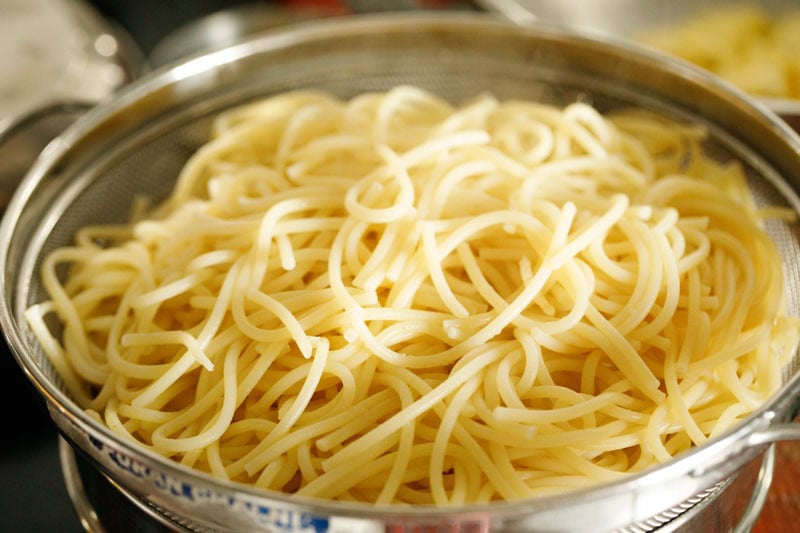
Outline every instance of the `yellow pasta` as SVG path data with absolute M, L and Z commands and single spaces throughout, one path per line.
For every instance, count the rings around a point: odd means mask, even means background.
M 114 432 L 171 459 L 223 479 L 310 497 L 368 502 L 443 505 L 520 498 L 588 486 L 643 471 L 717 435 L 746 416 L 775 392 L 798 339 L 798 321 L 784 315 L 781 261 L 746 190 L 742 168 L 703 156 L 704 131 L 634 110 L 605 117 L 584 102 L 559 108 L 534 102 L 497 100 L 488 94 L 458 108 L 413 86 L 342 100 L 310 91 L 282 94 L 224 113 L 214 122 L 213 138 L 188 161 L 171 196 L 146 216 L 123 227 L 86 227 L 72 246 L 56 250 L 44 261 L 42 277 L 51 299 L 28 308 L 27 320 L 77 403 L 100 416 Z M 48 330 L 45 317 L 54 313 L 63 326 L 59 333 Z M 69 264 L 66 280 L 56 274 Z
M 635 36 L 643 42 L 692 62 L 722 77 L 750 93 L 769 97 L 800 98 L 800 14 L 799 9 L 789 9 L 781 13 L 768 13 L 754 4 L 743 3 L 697 11 L 696 15 L 684 21 L 652 29 Z

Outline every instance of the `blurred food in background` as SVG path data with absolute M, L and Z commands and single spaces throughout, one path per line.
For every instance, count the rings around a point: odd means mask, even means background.
M 699 65 L 724 78 L 761 99 L 773 110 L 784 116 L 800 116 L 800 2 L 796 0 L 679 0 L 657 1 L 633 0 L 473 0 L 480 8 L 498 13 L 518 24 L 545 22 L 602 35 L 633 40 L 650 45 Z
M 703 67 L 753 94 L 772 97 L 800 98 L 800 7 L 778 15 L 773 15 L 754 5 L 732 5 L 702 10 L 694 17 L 682 23 L 660 26 L 633 36 L 642 42 L 687 60 Z

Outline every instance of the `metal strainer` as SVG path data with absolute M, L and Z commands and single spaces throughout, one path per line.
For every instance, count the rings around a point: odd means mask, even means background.
M 206 139 L 211 118 L 224 109 L 270 94 L 301 88 L 318 88 L 345 98 L 367 91 L 388 89 L 399 84 L 414 84 L 457 102 L 489 90 L 501 99 L 515 97 L 562 104 L 582 98 L 603 111 L 636 105 L 707 125 L 712 136 L 708 149 L 721 158 L 742 160 L 757 203 L 783 205 L 800 212 L 796 189 L 800 184 L 800 139 L 774 115 L 736 91 L 691 66 L 619 42 L 601 41 L 551 27 L 518 27 L 479 15 L 428 14 L 372 17 L 316 22 L 264 35 L 242 44 L 162 69 L 127 89 L 117 99 L 90 112 L 47 148 L 15 194 L 0 228 L 0 267 L 3 271 L 0 321 L 18 361 L 47 400 L 53 419 L 67 439 L 117 484 L 184 523 L 208 530 L 324 531 L 387 531 L 436 530 L 459 531 L 586 531 L 624 528 L 639 523 L 701 495 L 724 491 L 725 483 L 762 455 L 768 443 L 783 439 L 800 439 L 800 427 L 788 423 L 797 414 L 800 389 L 797 357 L 786 370 L 784 387 L 766 405 L 728 433 L 651 471 L 593 489 L 530 500 L 442 509 L 382 507 L 294 498 L 219 481 L 176 464 L 120 439 L 82 411 L 71 401 L 21 316 L 25 308 L 43 298 L 38 272 L 42 257 L 54 248 L 70 243 L 76 229 L 87 224 L 124 221 L 134 195 L 145 194 L 157 201 L 168 193 L 183 163 Z M 800 316 L 800 226 L 776 221 L 767 227 L 783 256 L 790 314 Z

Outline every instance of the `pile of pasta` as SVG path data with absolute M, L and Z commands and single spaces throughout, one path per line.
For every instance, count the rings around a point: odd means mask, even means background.
M 692 62 L 722 77 L 748 92 L 762 96 L 800 99 L 800 9 L 794 9 L 778 14 L 767 13 L 756 5 L 736 4 L 698 11 L 696 16 L 674 25 L 655 28 L 638 36 L 643 42 Z
M 51 299 L 29 307 L 27 319 L 74 399 L 116 433 L 177 462 L 223 479 L 309 497 L 379 503 L 446 505 L 516 499 L 590 486 L 638 473 L 721 434 L 768 399 L 781 385 L 781 374 L 798 341 L 798 320 L 785 316 L 781 259 L 761 227 L 763 216 L 785 216 L 779 208 L 755 208 L 738 162 L 717 163 L 703 153 L 704 130 L 635 109 L 606 116 L 581 101 L 562 107 L 482 96 L 457 107 L 416 87 L 398 87 L 387 92 L 362 94 L 346 101 L 316 92 L 290 92 L 229 111 L 216 118 L 211 139 L 187 162 L 169 199 L 127 225 L 86 227 L 76 235 L 75 245 L 54 250 L 43 263 L 42 278 Z M 54 315 L 62 327 L 56 332 L 47 327 Z

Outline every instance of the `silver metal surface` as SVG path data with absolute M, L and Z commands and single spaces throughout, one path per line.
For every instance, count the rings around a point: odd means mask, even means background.
M 84 481 L 86 474 L 81 472 L 75 451 L 65 439 L 59 437 L 58 444 L 58 450 L 60 463 L 65 486 L 81 523 L 87 533 L 105 533 L 109 530 L 103 522 L 97 507 L 105 504 L 92 496 Z M 116 493 L 107 496 L 106 503 L 116 496 L 115 507 L 111 512 L 122 515 L 123 511 L 120 506 L 127 505 L 124 514 L 131 521 L 129 532 L 138 527 L 145 528 L 149 526 L 163 526 L 166 530 L 175 532 L 192 531 L 179 523 L 172 520 L 150 507 L 147 502 L 135 496 L 93 467 L 91 471 L 92 481 L 102 483 L 103 490 Z M 105 509 L 106 514 L 110 511 Z
M 76 465 L 74 452 L 63 439 L 59 439 L 58 446 L 59 457 L 62 475 L 66 489 L 81 524 L 84 529 L 88 533 L 105 533 L 105 529 L 101 523 L 94 508 L 86 495 L 81 477 Z
M 755 525 L 766 501 L 768 496 L 773 477 L 776 458 L 776 445 L 771 445 L 765 453 L 762 467 L 759 471 L 755 490 L 753 492 L 744 511 L 743 515 L 734 529 L 734 533 L 748 533 Z
M 775 446 L 770 446 L 764 453 L 743 467 L 734 475 L 703 493 L 649 519 L 623 528 L 615 533 L 665 533 L 688 532 L 717 532 L 748 533 L 755 523 L 764 505 L 766 496 L 769 491 L 775 464 Z
M 667 510 L 645 521 L 619 529 L 613 533 L 668 533 L 702 531 L 730 531 L 734 533 L 746 533 L 751 530 L 764 504 L 769 490 L 775 464 L 775 446 L 770 446 L 762 456 L 758 457 L 729 479 L 672 509 Z M 105 533 L 106 529 L 99 518 L 95 508 L 99 503 L 85 490 L 82 477 L 91 476 L 101 477 L 108 485 L 108 490 L 114 491 L 119 500 L 115 501 L 117 508 L 126 505 L 140 512 L 141 516 L 136 516 L 132 527 L 145 527 L 149 525 L 159 525 L 177 533 L 213 533 L 213 529 L 177 517 L 170 511 L 156 507 L 146 499 L 115 483 L 104 474 L 93 468 L 89 474 L 79 472 L 76 453 L 64 439 L 59 440 L 59 454 L 66 487 L 82 522 L 88 533 Z
M 172 515 L 213 530 L 356 531 L 412 530 L 416 526 L 445 531 L 608 531 L 640 523 L 706 493 L 758 458 L 774 439 L 800 439 L 800 427 L 788 423 L 797 415 L 800 384 L 797 358 L 785 371 L 785 385 L 768 403 L 729 432 L 661 466 L 622 481 L 572 493 L 521 501 L 445 508 L 374 506 L 342 502 L 325 502 L 260 491 L 194 472 L 119 438 L 72 402 L 21 316 L 25 308 L 44 297 L 37 277 L 40 260 L 49 250 L 70 242 L 76 228 L 90 223 L 123 222 L 135 195 L 145 194 L 157 201 L 168 193 L 183 163 L 206 139 L 210 119 L 220 111 L 264 96 L 298 88 L 320 88 L 342 97 L 413 83 L 457 102 L 489 90 L 500 98 L 521 97 L 559 104 L 584 98 L 602 111 L 631 106 L 644 107 L 707 125 L 712 137 L 707 148 L 720 157 L 740 159 L 747 172 L 755 202 L 782 205 L 799 212 L 800 137 L 766 108 L 698 69 L 630 45 L 545 26 L 521 27 L 486 16 L 459 14 L 362 17 L 304 24 L 188 61 L 134 83 L 111 102 L 90 110 L 51 145 L 18 189 L 0 226 L 0 297 L 0 324 L 18 361 L 45 399 L 60 430 L 122 487 Z M 783 256 L 790 314 L 800 315 L 800 231 L 797 223 L 774 223 L 766 227 Z

